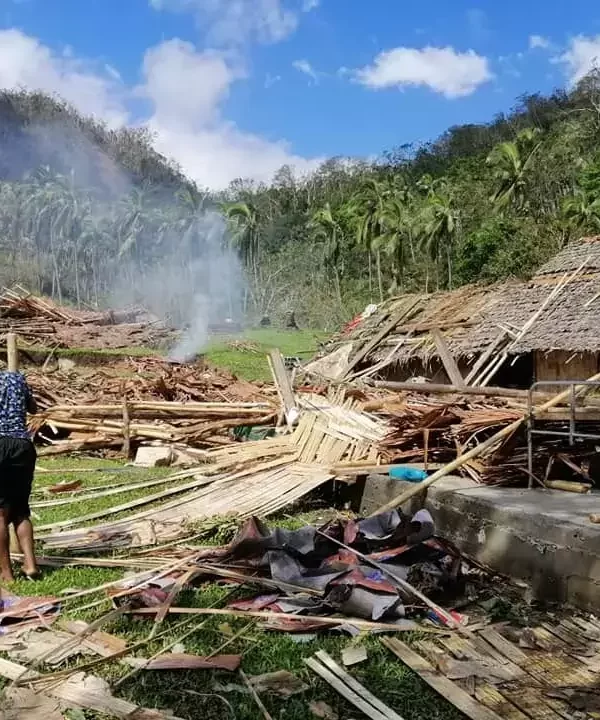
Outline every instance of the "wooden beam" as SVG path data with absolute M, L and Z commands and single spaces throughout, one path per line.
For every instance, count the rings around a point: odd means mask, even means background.
M 286 421 L 290 426 L 293 425 L 298 415 L 295 397 L 291 380 L 285 366 L 284 359 L 279 349 L 272 349 L 268 357 L 273 378 L 276 387 L 282 404 Z
M 461 387 L 454 385 L 427 383 L 399 382 L 386 381 L 374 381 L 369 384 L 377 388 L 400 392 L 411 392 L 427 394 L 447 394 L 478 395 L 488 397 L 511 398 L 516 399 L 527 400 L 528 395 L 528 391 L 520 389 L 495 387 L 483 387 L 469 386 Z M 541 393 L 534 393 L 534 397 L 541 398 Z
M 461 373 L 455 360 L 451 353 L 446 341 L 440 330 L 436 328 L 429 331 L 435 342 L 437 350 L 447 374 L 451 382 L 458 387 L 464 387 L 465 383 Z
M 473 699 L 466 691 L 440 673 L 426 660 L 404 643 L 393 638 L 384 638 L 382 641 L 385 646 L 433 689 L 471 720 L 501 720 L 500 716 Z

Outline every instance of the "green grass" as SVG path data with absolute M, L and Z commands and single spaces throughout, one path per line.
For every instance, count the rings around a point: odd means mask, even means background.
M 266 632 L 243 619 L 231 617 L 169 616 L 163 626 L 166 634 L 152 641 L 135 655 L 147 657 L 164 649 L 191 629 L 196 630 L 183 641 L 185 652 L 206 656 L 215 651 L 234 634 L 245 628 L 243 635 L 221 652 L 228 654 L 242 654 L 242 669 L 248 676 L 286 669 L 301 678 L 308 687 L 306 692 L 288 699 L 265 693 L 261 697 L 272 717 L 290 720 L 307 720 L 312 717 L 309 708 L 310 701 L 323 701 L 329 704 L 341 719 L 360 718 L 361 714 L 350 706 L 334 691 L 306 667 L 304 660 L 320 649 L 326 649 L 339 663 L 342 649 L 353 642 L 364 642 L 368 651 L 368 661 L 350 669 L 350 673 L 401 715 L 412 720 L 459 720 L 460 714 L 441 699 L 385 649 L 377 637 L 361 637 L 357 640 L 328 633 L 306 643 L 298 643 L 291 634 Z M 116 694 L 146 707 L 168 708 L 176 715 L 187 720 L 214 720 L 231 717 L 240 720 L 255 720 L 262 717 L 253 700 L 243 689 L 243 682 L 238 674 L 218 671 L 183 671 L 161 672 L 141 671 L 121 686 Z M 64 458 L 41 459 L 39 465 L 55 472 L 37 475 L 35 487 L 36 498 L 44 497 L 44 488 L 59 481 L 78 477 L 86 488 L 157 477 L 166 470 L 123 469 L 123 464 L 108 460 Z M 45 567 L 38 581 L 17 580 L 9 589 L 20 595 L 60 595 L 66 590 L 90 588 L 123 578 L 124 570 L 80 566 L 56 569 Z M 207 583 L 180 595 L 177 605 L 191 607 L 223 606 L 234 597 L 252 597 L 253 590 Z M 124 617 L 101 628 L 133 643 L 146 639 L 153 625 L 150 618 Z M 64 606 L 63 616 L 91 621 L 111 609 L 102 592 Z M 308 522 L 323 522 L 331 514 L 326 509 L 298 515 L 283 515 L 276 520 L 269 518 L 269 523 L 296 529 Z M 68 505 L 70 515 L 82 514 L 121 502 L 122 495 Z M 111 682 L 117 681 L 130 671 L 130 667 L 119 661 L 100 666 L 95 672 Z M 67 475 L 65 468 L 102 468 L 100 472 Z M 56 510 L 44 509 L 37 524 L 57 518 Z M 101 716 L 87 711 L 70 717 L 88 720 L 106 720 Z M 103 598 L 105 603 L 83 611 L 76 609 Z M 74 665 L 82 660 L 69 661 Z
M 190 482 L 189 478 L 173 483 L 159 484 L 146 489 L 142 487 L 112 495 L 79 501 L 78 496 L 90 494 L 94 490 L 120 485 L 124 486 L 162 478 L 172 474 L 173 470 L 169 468 L 148 469 L 133 467 L 125 467 L 120 462 L 94 459 L 76 460 L 64 458 L 54 459 L 41 457 L 37 463 L 42 468 L 57 471 L 48 473 L 37 473 L 32 499 L 32 503 L 38 501 L 72 499 L 72 504 L 49 507 L 32 508 L 36 525 L 44 525 L 101 511 L 163 490 Z M 59 483 L 78 479 L 83 485 L 74 493 L 49 494 L 46 488 Z M 74 474 L 62 473 L 60 469 L 69 467 L 103 469 L 99 472 Z M 138 510 L 134 509 L 109 516 L 108 520 L 115 520 Z M 149 509 L 152 505 L 143 505 L 139 510 Z
M 261 329 L 249 330 L 240 335 L 215 338 L 204 353 L 208 362 L 214 365 L 228 370 L 240 378 L 251 381 L 268 382 L 271 378 L 266 356 L 270 349 L 279 348 L 284 356 L 290 356 L 308 359 L 316 352 L 319 343 L 328 337 L 326 333 L 313 330 L 295 330 Z M 73 348 L 57 349 L 54 354 L 58 357 L 68 358 L 93 367 L 106 364 L 109 360 L 117 358 L 159 356 L 165 354 L 159 350 L 142 347 L 130 347 L 115 349 L 97 349 Z M 26 350 L 31 356 L 44 360 L 48 354 L 48 349 L 28 348 Z
M 318 343 L 326 338 L 326 334 L 316 331 L 308 330 L 288 331 L 269 329 L 258 329 L 246 332 L 243 336 L 229 338 L 214 342 L 206 352 L 206 358 L 212 364 L 218 367 L 226 368 L 239 377 L 251 381 L 271 381 L 271 376 L 266 356 L 270 349 L 279 348 L 284 356 L 292 356 L 307 360 L 317 349 Z
M 134 654 L 139 657 L 149 657 L 159 652 L 193 629 L 194 633 L 182 640 L 185 652 L 205 656 L 216 651 L 235 634 L 243 630 L 242 636 L 223 649 L 224 654 L 242 654 L 242 670 L 250 676 L 284 669 L 298 676 L 309 688 L 301 694 L 286 700 L 270 693 L 260 696 L 273 718 L 289 720 L 306 720 L 312 717 L 309 708 L 310 701 L 323 701 L 330 705 L 341 719 L 363 717 L 306 667 L 304 660 L 319 650 L 324 649 L 340 663 L 342 649 L 355 642 L 365 644 L 369 660 L 350 669 L 350 674 L 401 715 L 412 720 L 459 720 L 460 714 L 442 700 L 382 646 L 379 637 L 353 638 L 327 633 L 307 642 L 298 643 L 291 634 L 265 632 L 253 623 L 240 618 L 171 616 L 164 623 L 165 634 Z M 238 674 L 219 671 L 182 671 L 162 672 L 141 671 L 122 685 L 116 694 L 142 706 L 153 708 L 168 708 L 180 718 L 214 720 L 230 717 L 240 720 L 255 720 L 261 716 L 253 700 L 243 689 L 243 683 Z M 65 587 L 78 588 L 115 580 L 121 575 L 120 571 L 74 568 L 47 572 L 41 581 L 16 583 L 14 589 L 23 593 L 47 594 L 58 593 Z M 207 584 L 196 589 L 184 592 L 177 601 L 180 606 L 195 607 L 222 606 L 231 600 L 230 590 L 214 584 Z M 130 644 L 146 639 L 152 627 L 152 620 L 125 617 L 103 627 L 106 631 L 127 639 Z M 123 663 L 111 662 L 94 671 L 112 684 L 122 678 L 132 669 Z M 91 620 L 109 609 L 107 605 L 82 614 L 66 609 L 63 615 Z M 100 716 L 86 713 L 86 720 L 100 720 Z M 248 591 L 236 591 L 237 596 L 249 596 Z

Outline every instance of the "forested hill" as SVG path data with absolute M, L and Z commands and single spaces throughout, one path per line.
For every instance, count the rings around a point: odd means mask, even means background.
M 216 194 L 194 186 L 176 166 L 153 150 L 151 136 L 143 129 L 110 130 L 92 119 L 84 118 L 57 98 L 22 91 L 0 94 L 0 283 L 19 282 L 73 303 L 103 303 L 119 268 L 126 263 L 132 276 L 159 265 L 167 253 L 178 257 L 183 265 L 203 256 L 188 234 L 206 209 L 217 209 L 228 218 L 232 238 L 247 269 L 246 311 L 254 317 L 294 309 L 302 323 L 330 328 L 364 305 L 401 291 L 428 290 L 527 274 L 572 237 L 600 231 L 600 75 L 591 74 L 572 90 L 520 98 L 511 113 L 497 116 L 487 125 L 454 126 L 428 146 L 399 145 L 374 164 L 333 158 L 308 177 L 296 178 L 291 168 L 282 168 L 269 186 L 238 179 L 224 192 Z

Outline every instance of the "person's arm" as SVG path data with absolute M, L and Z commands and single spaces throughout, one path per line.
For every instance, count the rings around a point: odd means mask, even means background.
M 24 386 L 26 397 L 26 403 L 27 411 L 31 414 L 36 414 L 38 411 L 38 407 L 34 397 L 26 381 L 24 379 Z

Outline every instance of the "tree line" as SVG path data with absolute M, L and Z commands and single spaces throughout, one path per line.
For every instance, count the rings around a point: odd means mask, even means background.
M 238 179 L 220 193 L 197 187 L 174 164 L 153 150 L 151 134 L 144 130 L 110 130 L 59 100 L 40 93 L 5 92 L 0 97 L 0 282 L 18 281 L 61 302 L 96 306 L 105 303 L 117 273 L 134 275 L 159 266 L 166 255 L 179 258 L 182 269 L 201 252 L 197 240 L 200 220 L 208 210 L 224 216 L 230 229 L 223 241 L 234 244 L 247 271 L 246 310 L 250 317 L 275 316 L 293 309 L 303 324 L 329 329 L 369 302 L 379 302 L 392 294 L 452 288 L 465 283 L 526 276 L 573 237 L 600 230 L 600 76 L 594 71 L 571 90 L 521 97 L 511 112 L 495 117 L 489 124 L 454 126 L 432 143 L 421 146 L 399 146 L 372 163 L 334 157 L 307 177 L 297 177 L 290 167 L 282 167 L 269 185 Z

